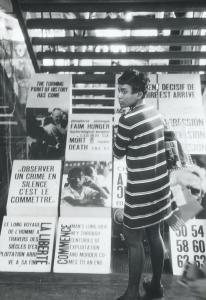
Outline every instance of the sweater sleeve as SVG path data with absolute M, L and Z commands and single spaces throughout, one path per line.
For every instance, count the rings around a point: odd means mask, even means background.
M 125 119 L 125 116 L 121 116 L 119 120 L 117 132 L 116 137 L 114 142 L 113 151 L 114 156 L 118 159 L 122 158 L 126 155 L 128 146 L 130 144 L 131 140 L 131 125 L 130 127 L 127 123 L 127 119 Z

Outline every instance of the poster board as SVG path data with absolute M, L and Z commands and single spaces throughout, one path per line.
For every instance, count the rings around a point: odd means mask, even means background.
M 200 74 L 157 74 L 158 82 L 158 91 L 157 95 L 158 97 L 159 109 L 165 121 L 167 127 L 175 132 L 185 151 L 190 154 L 204 154 L 206 151 L 206 124 L 202 100 L 200 78 Z
M 178 276 L 182 274 L 185 262 L 191 262 L 191 263 L 195 262 L 199 267 L 206 261 L 206 220 L 200 219 L 192 219 L 186 223 L 186 225 L 179 227 L 179 230 L 173 231 L 170 227 L 170 236 L 171 252 L 172 264 L 173 274 Z
M 54 238 L 56 218 L 46 217 L 12 217 L 4 216 L 0 239 L 0 271 L 21 272 L 50 272 L 51 270 Z
M 163 115 L 170 111 L 176 113 L 182 111 L 186 108 L 193 108 L 197 107 L 197 108 L 201 109 L 202 105 L 201 85 L 200 80 L 200 75 L 198 74 L 158 74 L 158 95 L 159 107 L 160 111 Z
M 147 76 L 149 80 L 147 95 L 146 93 L 145 100 L 146 104 L 150 106 L 154 106 L 154 108 L 159 109 L 158 94 L 158 76 L 155 74 L 150 74 Z
M 70 117 L 68 128 L 66 147 L 65 161 L 75 161 L 80 160 L 82 161 L 99 160 L 102 155 L 104 156 L 104 160 L 112 160 L 112 115 L 104 115 L 100 114 L 96 115 L 75 114 Z
M 66 161 L 64 165 L 62 180 L 61 194 L 60 211 L 60 216 L 68 216 L 95 217 L 109 217 L 111 214 L 110 207 L 111 209 L 112 195 L 112 161 Z
M 71 75 L 53 74 L 35 74 L 31 79 L 28 94 L 26 109 L 27 146 L 28 159 L 63 159 L 65 154 L 65 149 L 68 120 L 68 116 L 72 111 L 72 79 Z
M 113 198 L 112 207 L 115 208 L 123 208 L 124 206 L 125 191 L 127 178 L 127 172 L 126 161 L 125 157 L 121 159 L 118 159 L 114 157 L 113 164 Z
M 7 204 L 7 216 L 50 216 L 57 217 L 58 213 L 59 194 L 61 173 L 61 160 L 47 160 L 43 161 L 37 160 L 14 160 L 13 163 L 8 197 Z
M 178 139 L 181 143 L 185 151 L 190 154 L 206 154 L 206 118 L 204 114 L 203 107 L 185 107 L 184 109 L 180 107 L 179 111 L 168 110 L 168 111 L 164 113 L 164 117 L 167 127 L 174 131 Z
M 110 273 L 111 233 L 111 218 L 83 218 L 85 219 L 73 217 L 74 218 L 59 218 L 54 264 L 53 272 L 58 273 L 88 273 L 105 274 Z
M 48 107 L 52 109 L 56 107 L 63 109 L 67 109 L 69 114 L 71 113 L 72 103 L 72 76 L 68 74 L 64 75 L 65 74 L 34 74 L 31 79 L 29 89 L 27 103 L 27 108 L 48 108 Z

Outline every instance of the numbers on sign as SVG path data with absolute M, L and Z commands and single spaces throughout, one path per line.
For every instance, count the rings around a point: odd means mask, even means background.
M 200 236 L 203 237 L 204 237 L 204 232 L 202 224 L 201 226 L 199 226 L 198 234 L 202 235 Z
M 193 224 L 191 230 L 192 228 L 192 235 L 193 237 L 197 237 L 199 235 L 202 237 L 204 237 L 204 232 L 203 227 L 201 224 L 198 228 L 198 225 Z
M 205 244 L 203 240 L 198 240 L 200 241 L 196 240 L 193 240 L 192 244 L 193 246 L 193 250 L 194 252 L 198 252 L 205 253 Z
M 189 256 L 187 255 L 177 255 L 177 264 L 179 268 L 183 268 L 184 264 L 187 262 L 189 262 Z
M 206 260 L 206 256 L 204 255 L 194 255 L 194 260 L 196 263 L 198 267 L 202 267 L 202 266 Z
M 188 242 L 187 240 L 176 240 L 177 250 L 179 252 L 187 252 L 189 251 Z
M 176 236 L 178 237 L 182 237 L 180 236 L 185 237 L 187 236 L 187 227 L 184 225 L 181 226 L 180 225 L 176 231 Z
M 121 185 L 118 185 L 117 188 L 117 198 L 123 198 L 125 193 L 125 186 Z

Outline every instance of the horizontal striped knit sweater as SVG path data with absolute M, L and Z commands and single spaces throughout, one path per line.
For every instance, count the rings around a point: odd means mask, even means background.
M 172 213 L 171 207 L 170 192 L 169 177 L 168 173 L 165 153 L 164 134 L 164 127 L 160 115 L 153 107 L 141 104 L 126 114 L 120 117 L 118 126 L 118 130 L 113 149 L 114 157 L 121 158 L 126 155 L 127 169 L 127 184 L 125 196 L 124 219 L 124 225 L 129 228 L 134 229 L 147 227 L 156 224 L 169 217 Z

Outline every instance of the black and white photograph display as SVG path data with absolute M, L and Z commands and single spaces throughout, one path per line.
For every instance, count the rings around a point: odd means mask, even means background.
M 82 208 L 82 211 L 85 211 L 85 216 L 88 216 L 86 211 L 90 212 L 92 207 L 106 208 L 111 208 L 112 190 L 112 161 L 73 161 L 71 162 L 65 162 L 62 178 L 61 196 L 60 207 L 60 215 L 64 216 L 76 213 L 75 212 L 75 208 Z M 89 207 L 90 209 L 85 210 L 86 207 Z
M 26 111 L 27 141 L 28 159 L 64 159 L 65 153 L 66 140 L 68 123 L 68 116 L 71 110 L 72 102 L 71 95 L 72 79 L 70 75 L 50 75 L 36 74 L 30 81 Z

